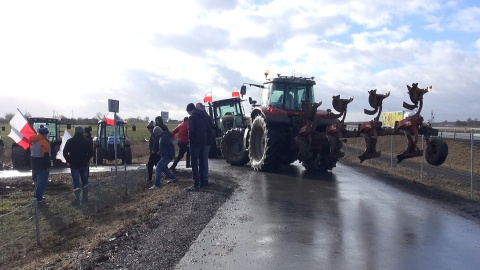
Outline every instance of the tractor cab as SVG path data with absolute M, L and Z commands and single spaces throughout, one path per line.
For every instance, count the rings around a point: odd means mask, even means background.
M 36 131 L 42 126 L 48 128 L 49 132 L 47 137 L 50 143 L 50 147 L 51 151 L 50 155 L 54 166 L 62 166 L 63 164 L 60 160 L 56 159 L 57 152 L 60 150 L 61 143 L 60 128 L 61 120 L 55 118 L 33 117 L 29 117 L 28 120 L 28 124 Z M 30 166 L 30 147 L 25 150 L 19 145 L 16 143 L 12 143 L 12 164 L 14 169 L 18 169 L 28 167 Z M 67 124 L 67 129 L 71 128 L 71 124 Z
M 265 83 L 260 106 L 269 106 L 287 111 L 302 111 L 302 100 L 309 100 L 310 102 L 314 102 L 314 86 L 315 82 L 304 78 L 290 78 L 283 76 L 274 79 Z
M 241 128 L 247 126 L 247 122 L 244 116 L 244 110 L 240 98 L 232 98 L 228 99 L 214 101 L 209 104 L 209 113 L 212 119 L 215 131 L 215 137 L 220 137 L 228 130 L 235 128 Z
M 93 160 L 95 164 L 99 165 L 103 165 L 104 160 L 115 160 L 115 128 L 116 130 L 117 158 L 122 159 L 122 163 L 131 164 L 132 162 L 132 153 L 129 140 L 126 133 L 126 124 L 124 120 L 118 119 L 117 118 L 115 126 L 110 124 L 103 120 L 100 120 L 98 123 L 97 136 L 93 139 L 94 147 L 94 155 Z

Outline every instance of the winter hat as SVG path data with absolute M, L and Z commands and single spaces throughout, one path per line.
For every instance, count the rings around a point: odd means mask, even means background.
M 186 108 L 186 111 L 189 112 L 194 110 L 195 109 L 195 105 L 193 103 L 189 103 Z
M 79 133 L 82 134 L 84 133 L 84 131 L 83 127 L 79 126 L 76 126 L 75 129 L 75 134 Z
M 197 103 L 195 106 L 195 108 L 200 110 L 204 110 L 204 105 L 201 103 Z
M 48 127 L 47 129 L 44 125 L 40 125 L 40 126 L 37 130 L 38 133 L 42 135 L 48 135 L 49 132 Z
M 149 121 L 151 122 L 147 125 L 147 129 L 153 129 L 154 127 L 154 122 L 153 121 Z
M 153 130 L 154 135 L 155 134 L 159 134 L 163 132 L 163 131 L 159 126 L 155 126 Z

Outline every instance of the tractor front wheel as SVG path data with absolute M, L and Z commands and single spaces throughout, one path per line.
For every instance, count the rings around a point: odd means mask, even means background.
M 96 164 L 99 165 L 103 165 L 103 149 L 100 147 L 96 147 L 95 150 Z
M 428 143 L 427 148 L 425 154 L 425 158 L 428 163 L 434 166 L 438 166 L 444 163 L 448 155 L 448 146 L 446 142 L 440 139 L 436 138 L 434 138 Z
M 283 135 L 284 134 L 281 125 L 268 124 L 262 115 L 258 115 L 253 121 L 250 133 L 249 155 L 251 167 L 256 170 L 263 171 L 272 170 L 279 167 L 282 161 L 282 152 L 285 147 L 285 139 Z
M 128 164 L 132 164 L 132 150 L 130 146 L 126 146 L 128 147 L 125 147 L 125 159 L 121 161 L 123 162 L 121 163 Z
M 13 146 L 12 147 L 12 163 L 13 169 L 19 169 L 23 168 L 27 166 L 27 162 L 25 152 L 25 150 L 21 147 L 17 145 Z
M 228 164 L 236 166 L 241 166 L 247 164 L 249 160 L 248 153 L 245 149 L 243 142 L 244 129 L 238 128 L 233 128 L 235 129 L 228 130 L 223 137 L 221 144 L 221 148 L 222 154 Z

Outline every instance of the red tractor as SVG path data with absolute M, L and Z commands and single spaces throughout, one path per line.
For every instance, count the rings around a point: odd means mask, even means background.
M 317 110 L 321 103 L 315 103 L 314 92 L 315 78 L 310 78 L 291 76 L 282 76 L 278 74 L 276 78 L 269 79 L 267 70 L 265 74 L 266 81 L 263 85 L 247 84 L 264 89 L 261 101 L 258 105 L 250 98 L 252 106 L 251 123 L 245 132 L 243 143 L 245 149 L 248 153 L 251 167 L 261 171 L 274 170 L 280 166 L 289 164 L 297 160 L 308 170 L 317 170 L 322 171 L 331 170 L 335 167 L 337 162 L 345 154 L 340 150 L 347 138 L 364 136 L 367 145 L 366 150 L 359 158 L 361 162 L 366 159 L 377 157 L 381 154 L 376 151 L 376 144 L 377 136 L 394 135 L 403 135 L 407 137 L 408 145 L 404 152 L 397 156 L 399 163 L 404 159 L 422 155 L 423 151 L 417 148 L 418 135 L 423 135 L 427 143 L 426 160 L 433 165 L 441 165 L 445 160 L 448 154 L 448 145 L 442 140 L 430 137 L 438 135 L 438 131 L 423 123 L 423 119 L 420 115 L 423 103 L 423 96 L 429 89 L 419 89 L 417 84 L 408 87 L 411 101 L 415 104 L 404 103 L 404 107 L 411 110 L 419 108 L 416 114 L 401 121 L 393 128 L 384 128 L 379 120 L 383 100 L 390 94 L 376 94 L 376 90 L 370 90 L 369 104 L 375 109 L 373 111 L 365 110 L 366 114 L 372 115 L 378 113 L 374 120 L 360 124 L 356 130 L 352 131 L 347 130 L 344 122 L 348 105 L 354 98 L 342 99 L 338 96 L 333 97 L 332 105 L 338 113 L 334 113 L 330 110 Z M 241 86 L 241 95 L 246 95 L 246 85 Z

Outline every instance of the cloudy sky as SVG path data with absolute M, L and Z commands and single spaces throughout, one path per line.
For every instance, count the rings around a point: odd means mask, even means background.
M 333 0 L 200 0 L 165 1 L 18 1 L 0 1 L 0 116 L 20 110 L 36 116 L 51 117 L 54 113 L 72 117 L 91 117 L 108 111 L 107 99 L 120 100 L 120 116 L 125 117 L 155 118 L 162 111 L 169 111 L 171 119 L 180 119 L 186 116 L 185 107 L 188 102 L 201 102 L 206 92 L 212 91 L 214 100 L 228 97 L 244 83 L 262 84 L 264 70 L 269 70 L 271 75 L 277 74 L 316 77 L 316 101 L 323 101 L 322 109 L 331 109 L 331 97 L 338 94 L 344 98 L 352 97 L 346 121 L 363 121 L 373 118 L 363 114 L 363 108 L 371 109 L 368 104 L 368 90 L 376 88 L 378 93 L 391 92 L 390 97 L 384 101 L 384 111 L 403 111 L 402 102 L 409 101 L 406 85 L 418 82 L 421 88 L 433 85 L 433 91 L 425 96 L 424 118 L 430 119 L 432 111 L 436 121 L 450 121 L 480 118 L 480 6 L 477 1 L 403 0 L 369 0 L 355 1 Z M 260 98 L 260 89 L 248 88 L 247 97 Z

